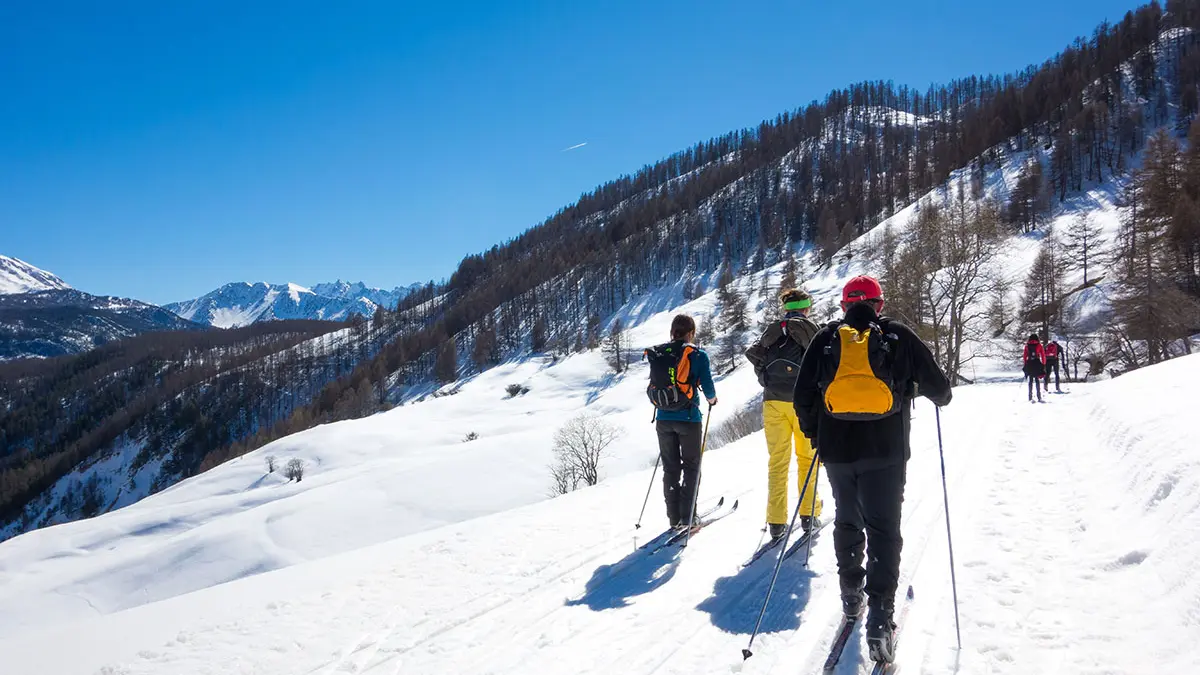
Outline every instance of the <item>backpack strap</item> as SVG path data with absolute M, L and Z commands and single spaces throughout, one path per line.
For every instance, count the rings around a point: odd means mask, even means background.
M 767 351 L 779 347 L 787 341 L 790 337 L 787 327 L 787 319 L 778 322 L 781 330 L 781 335 L 770 345 L 766 347 Z

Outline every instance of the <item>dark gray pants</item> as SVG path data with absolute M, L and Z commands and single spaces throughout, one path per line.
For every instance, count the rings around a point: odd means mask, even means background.
M 672 526 L 688 520 L 698 484 L 701 461 L 702 424 L 697 422 L 665 421 L 661 420 L 656 423 L 663 477 L 664 495 L 668 518 Z
M 1034 401 L 1034 394 L 1036 389 L 1037 400 L 1042 401 L 1042 389 L 1041 385 L 1042 381 L 1041 376 L 1030 375 L 1028 378 L 1028 397 L 1030 401 Z M 1049 391 L 1047 381 L 1047 392 Z
M 858 589 L 864 582 L 869 604 L 872 608 L 892 609 L 899 580 L 899 567 L 903 541 L 900 530 L 902 505 L 906 478 L 906 464 L 902 462 L 886 465 L 857 463 L 824 465 L 836 504 L 833 538 L 842 589 Z

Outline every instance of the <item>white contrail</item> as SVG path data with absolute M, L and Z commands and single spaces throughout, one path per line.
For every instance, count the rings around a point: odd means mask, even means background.
M 571 151 L 585 146 L 589 143 L 585 142 L 580 143 L 563 149 L 561 152 Z

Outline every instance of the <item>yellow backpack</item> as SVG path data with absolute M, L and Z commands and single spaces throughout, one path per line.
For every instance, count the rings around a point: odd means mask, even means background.
M 834 375 L 821 387 L 827 413 L 833 418 L 856 421 L 876 420 L 890 416 L 901 408 L 903 396 L 898 390 L 892 373 L 895 349 L 893 344 L 899 339 L 893 334 L 886 334 L 880 326 L 873 323 L 864 331 L 859 331 L 845 323 L 834 324 L 834 336 L 825 349 L 829 371 Z

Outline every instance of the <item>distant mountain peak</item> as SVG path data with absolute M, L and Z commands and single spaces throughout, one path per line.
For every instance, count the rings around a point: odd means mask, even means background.
M 345 320 L 354 314 L 370 317 L 379 306 L 393 308 L 413 287 L 388 290 L 368 287 L 362 281 L 351 283 L 339 279 L 331 283 L 322 283 L 309 287 L 294 283 L 274 284 L 263 282 L 231 282 L 197 299 L 167 304 L 165 308 L 188 320 L 223 328 L 243 326 L 260 321 L 287 319 Z
M 27 293 L 50 290 L 66 290 L 71 288 L 67 283 L 55 275 L 16 258 L 0 255 L 0 295 Z

